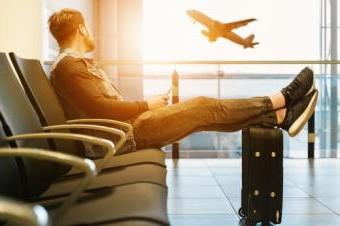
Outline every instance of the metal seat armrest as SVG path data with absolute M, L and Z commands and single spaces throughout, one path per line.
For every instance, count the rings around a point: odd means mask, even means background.
M 133 135 L 133 128 L 131 124 L 124 122 L 116 120 L 108 119 L 104 119 L 90 118 L 88 119 L 75 119 L 66 121 L 66 123 L 103 123 L 112 125 L 116 125 L 124 127 L 127 129 L 126 136 Z
M 15 148 L 15 150 L 12 148 L 0 148 L 0 157 L 25 157 L 43 160 L 51 161 L 76 167 L 82 170 L 85 175 L 79 184 L 71 194 L 64 202 L 55 214 L 55 220 L 58 220 L 73 203 L 78 199 L 80 195 L 86 188 L 94 176 L 95 177 L 97 174 L 96 167 L 93 161 L 89 160 L 63 153 L 46 150 L 42 149 L 24 148 Z
M 116 135 L 120 136 L 119 137 L 119 141 L 115 144 L 116 150 L 118 150 L 125 144 L 126 140 L 126 136 L 124 132 L 120 130 L 117 129 L 104 126 L 93 125 L 89 124 L 62 124 L 60 125 L 56 125 L 43 127 L 43 130 L 46 131 L 53 130 L 72 129 L 86 129 L 100 131 Z
M 102 146 L 108 150 L 104 157 L 97 165 L 97 171 L 100 172 L 110 158 L 115 155 L 116 151 L 114 143 L 108 140 L 91 136 L 71 133 L 60 133 L 51 132 L 47 133 L 40 133 L 20 134 L 4 138 L 3 140 L 7 142 L 12 141 L 18 140 L 33 139 L 55 139 L 74 140 L 87 142 L 93 144 Z M 56 153 L 58 152 L 53 152 Z
M 17 201 L 3 197 L 0 197 L 0 220 L 4 220 L 17 225 L 38 226 L 50 226 L 49 217 L 47 211 L 43 207 L 39 205 L 30 205 L 23 202 Z

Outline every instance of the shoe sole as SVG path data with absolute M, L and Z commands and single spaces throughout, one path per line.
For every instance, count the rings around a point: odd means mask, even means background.
M 314 94 L 305 110 L 299 117 L 292 125 L 289 129 L 288 132 L 289 136 L 293 137 L 297 135 L 302 129 L 306 123 L 310 118 L 314 112 L 316 105 L 318 97 L 318 91 L 316 90 L 315 94 Z

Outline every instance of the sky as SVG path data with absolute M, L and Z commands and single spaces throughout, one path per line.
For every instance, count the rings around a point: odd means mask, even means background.
M 144 0 L 143 23 L 144 60 L 319 60 L 320 24 L 320 6 L 321 0 L 201 0 Z M 180 74 L 189 73 L 203 73 L 211 72 L 216 74 L 217 70 L 223 70 L 226 74 L 232 73 L 287 74 L 295 75 L 305 66 L 309 66 L 317 72 L 319 67 L 311 65 L 226 65 L 218 67 L 217 65 L 172 65 L 164 66 L 144 65 L 144 74 L 169 75 L 176 69 Z M 219 39 L 215 42 L 211 43 L 200 33 L 204 26 L 198 23 L 193 23 L 193 19 L 187 15 L 186 10 L 196 9 L 214 19 L 224 23 L 250 18 L 256 18 L 256 21 L 234 31 L 242 37 L 246 37 L 251 34 L 255 34 L 255 41 L 261 43 L 253 48 L 246 49 L 225 39 Z M 190 91 L 205 90 L 205 95 L 216 96 L 216 81 L 206 81 L 194 84 L 195 89 L 190 89 L 186 85 L 186 94 Z M 144 83 L 150 95 L 167 89 L 168 83 L 163 84 L 159 81 Z M 242 84 L 249 88 L 254 81 L 248 87 L 243 80 L 236 84 L 229 82 L 223 86 L 225 91 L 227 86 L 228 93 L 240 94 L 233 89 L 241 90 Z M 264 87 L 273 87 L 273 89 L 266 88 L 263 93 L 272 92 L 277 86 L 268 84 Z M 255 93 L 260 93 L 257 89 Z
M 319 60 L 319 40 L 320 0 L 208 0 L 144 0 L 144 60 L 151 60 L 255 60 L 299 60 L 304 59 L 315 60 Z M 210 43 L 205 36 L 201 35 L 201 30 L 205 28 L 198 23 L 193 24 L 193 20 L 185 12 L 189 9 L 195 9 L 201 11 L 210 17 L 225 23 L 248 18 L 256 18 L 259 20 L 234 31 L 244 38 L 250 34 L 255 34 L 255 40 L 261 43 L 253 49 L 245 49 L 227 40 L 221 39 L 214 43 Z

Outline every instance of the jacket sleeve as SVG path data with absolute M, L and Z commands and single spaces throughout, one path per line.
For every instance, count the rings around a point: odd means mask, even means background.
M 56 75 L 54 81 L 54 85 L 58 86 L 58 90 L 63 93 L 63 97 L 68 99 L 71 103 L 91 117 L 96 118 L 105 118 L 125 121 L 136 117 L 143 112 L 148 110 L 147 102 L 143 101 L 137 101 L 133 102 L 116 100 L 114 97 L 108 97 L 103 95 L 96 83 L 96 78 L 88 71 L 85 63 L 80 59 L 69 57 L 65 57 L 68 58 L 60 62 L 55 70 Z

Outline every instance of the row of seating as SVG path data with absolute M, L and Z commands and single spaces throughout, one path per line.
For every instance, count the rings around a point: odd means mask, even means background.
M 42 205 L 47 209 L 51 219 L 52 225 L 138 225 L 144 226 L 151 225 L 169 225 L 167 213 L 167 197 L 165 153 L 158 149 L 146 149 L 122 155 L 114 155 L 124 143 L 127 136 L 132 136 L 132 127 L 128 123 L 105 119 L 86 119 L 66 120 L 63 110 L 50 84 L 39 60 L 23 59 L 13 54 L 0 53 L 0 178 L 0 196 L 9 197 L 26 202 Z M 84 158 L 84 143 L 100 146 L 107 151 L 103 158 L 92 160 Z M 119 137 L 118 142 L 88 135 L 80 134 L 79 130 L 88 130 L 99 131 Z M 72 130 L 77 129 L 77 134 Z

